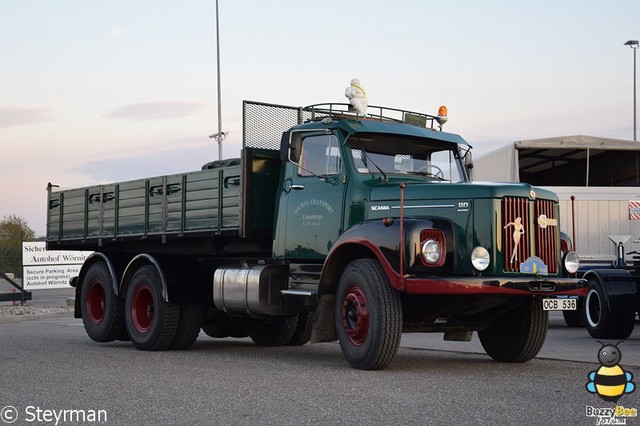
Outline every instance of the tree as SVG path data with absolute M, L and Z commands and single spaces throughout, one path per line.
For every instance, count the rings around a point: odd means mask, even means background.
M 21 278 L 22 274 L 21 260 L 22 254 L 22 241 L 31 241 L 35 240 L 35 232 L 30 228 L 25 220 L 16 215 L 9 215 L 0 220 L 0 272 L 6 273 L 9 272 L 14 273 L 16 277 Z

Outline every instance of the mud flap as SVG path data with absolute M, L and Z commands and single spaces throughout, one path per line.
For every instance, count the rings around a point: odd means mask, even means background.
M 319 297 L 318 305 L 316 311 L 312 334 L 310 342 L 312 343 L 329 342 L 337 340 L 337 333 L 334 320 L 335 306 L 335 295 L 331 294 L 324 294 Z

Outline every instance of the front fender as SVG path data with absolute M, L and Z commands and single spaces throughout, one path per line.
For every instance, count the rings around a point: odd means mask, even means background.
M 81 267 L 77 277 L 73 277 L 70 282 L 71 286 L 76 288 L 75 289 L 74 318 L 81 318 L 81 296 L 84 279 L 91 265 L 98 262 L 104 262 L 108 269 L 114 293 L 118 296 L 118 282 L 115 268 L 109 257 L 102 253 L 98 252 L 94 252 L 86 258 L 82 266 Z
M 635 312 L 637 308 L 638 298 L 638 286 L 628 270 L 620 269 L 595 269 L 587 272 L 583 278 L 590 280 L 596 280 L 600 282 L 605 293 L 604 297 L 610 312 Z
M 322 271 L 318 288 L 318 303 L 316 309 L 316 319 L 311 338 L 311 342 L 329 342 L 337 339 L 334 317 L 335 313 L 335 295 L 342 273 L 349 262 L 357 259 L 372 258 L 379 261 L 392 287 L 399 291 L 405 291 L 405 278 L 400 271 L 400 241 L 404 240 L 404 274 L 425 266 L 419 266 L 418 252 L 420 245 L 420 230 L 425 229 L 441 229 L 445 234 L 447 250 L 447 260 L 441 271 L 452 268 L 452 259 L 454 247 L 451 225 L 446 220 L 437 218 L 409 218 L 402 223 L 402 233 L 399 219 L 392 219 L 385 222 L 381 219 L 372 220 L 352 226 L 337 239 L 326 258 Z
M 379 219 L 367 221 L 353 226 L 342 234 L 336 241 L 328 255 L 322 272 L 320 293 L 333 293 L 343 269 L 350 261 L 360 258 L 376 258 L 382 266 L 392 286 L 398 290 L 403 290 L 403 283 L 402 274 L 423 272 L 424 267 L 419 260 L 420 240 L 420 231 L 424 229 L 440 229 L 445 235 L 446 240 L 447 262 L 440 268 L 431 268 L 429 272 L 451 273 L 453 263 L 452 258 L 454 250 L 453 234 L 450 223 L 444 219 L 434 218 L 410 218 L 404 220 L 402 227 L 399 219 L 392 219 L 386 223 Z M 403 234 L 404 245 L 402 268 L 400 267 L 401 259 L 400 247 L 401 233 Z
M 337 335 L 334 318 L 335 314 L 335 294 L 342 274 L 347 264 L 356 259 L 369 258 L 375 258 L 380 262 L 392 286 L 400 291 L 403 283 L 397 270 L 399 255 L 394 257 L 393 253 L 398 251 L 400 236 L 398 227 L 384 225 L 381 220 L 362 222 L 352 227 L 342 234 L 335 242 L 325 260 L 318 289 L 318 299 L 311 341 L 315 343 L 333 341 L 337 340 Z
M 120 292 L 125 295 L 130 282 L 137 269 L 145 265 L 151 265 L 156 269 L 160 277 L 162 289 L 162 296 L 165 302 L 169 302 L 169 296 L 167 283 L 164 272 L 159 262 L 151 254 L 143 253 L 134 257 L 129 263 L 125 269 L 120 285 Z
M 337 339 L 334 317 L 335 313 L 335 295 L 342 273 L 349 262 L 357 259 L 368 258 L 374 258 L 379 261 L 392 287 L 399 291 L 405 291 L 405 280 L 400 271 L 400 250 L 401 232 L 399 219 L 393 219 L 385 224 L 382 219 L 368 221 L 355 225 L 343 233 L 336 241 L 332 247 L 324 263 L 318 290 L 318 303 L 315 313 L 316 319 L 311 340 L 313 342 L 332 341 Z M 416 267 L 416 258 L 419 247 L 420 230 L 434 228 L 443 230 L 447 240 L 447 250 L 453 250 L 451 224 L 441 219 L 410 218 L 403 221 L 402 232 L 404 239 L 404 273 L 410 272 L 412 268 Z
M 75 277 L 75 285 L 71 285 L 77 288 L 81 288 L 86 274 L 90 266 L 97 262 L 104 262 L 108 269 L 110 275 L 114 293 L 118 296 L 118 290 L 116 269 L 111 261 L 105 254 L 98 252 L 94 252 L 86 258 L 79 272 L 78 277 Z

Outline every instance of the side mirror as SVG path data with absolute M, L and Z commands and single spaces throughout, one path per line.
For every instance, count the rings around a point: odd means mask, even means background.
M 298 164 L 300 160 L 302 149 L 302 140 L 301 136 L 299 132 L 293 132 L 289 134 L 288 151 L 288 160 L 293 163 Z
M 472 179 L 473 181 L 473 175 L 472 171 L 474 166 L 472 159 L 471 151 L 470 150 L 464 155 L 463 159 L 463 163 L 466 170 L 467 175 L 471 181 Z
M 289 161 L 296 164 L 300 161 L 302 144 L 302 139 L 299 132 L 284 132 L 281 139 L 280 152 L 280 158 L 282 163 Z

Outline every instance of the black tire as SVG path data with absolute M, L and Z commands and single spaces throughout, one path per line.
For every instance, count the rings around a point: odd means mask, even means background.
M 259 320 L 253 319 L 248 322 L 248 330 L 249 336 L 257 346 L 282 346 L 287 344 L 292 338 L 295 332 L 298 321 L 297 315 L 292 317 L 268 319 L 269 320 Z
M 635 316 L 635 312 L 611 312 L 606 303 L 606 296 L 600 282 L 592 277 L 589 279 L 587 296 L 585 297 L 584 308 L 584 323 L 587 330 L 593 338 L 604 339 L 627 339 L 631 334 L 634 328 Z
M 287 343 L 287 345 L 292 346 L 301 346 L 309 342 L 312 332 L 314 319 L 314 315 L 310 312 L 304 311 L 298 315 L 297 323 L 293 334 L 291 338 Z
M 568 310 L 562 311 L 565 322 L 569 327 L 584 327 L 584 298 L 580 297 L 577 301 L 577 310 Z
M 118 297 L 113 290 L 113 282 L 107 266 L 104 262 L 95 262 L 89 268 L 83 280 L 81 291 L 81 314 L 85 330 L 89 337 L 96 342 L 110 342 L 116 340 L 125 340 L 127 336 L 124 309 L 124 300 Z
M 528 361 L 534 358 L 542 347 L 546 338 L 548 323 L 548 312 L 542 309 L 542 299 L 536 298 L 525 301 L 521 304 L 499 315 L 487 329 L 478 331 L 479 340 L 488 355 L 496 361 L 520 363 Z
M 226 317 L 221 316 L 219 317 L 215 317 L 214 323 L 202 325 L 202 331 L 209 336 L 215 338 L 224 338 L 228 337 L 241 338 L 249 336 L 247 328 L 247 320 L 245 319 Z
M 184 304 L 180 306 L 180 318 L 174 339 L 169 346 L 169 349 L 178 350 L 182 350 L 189 349 L 195 342 L 200 332 L 204 315 L 204 309 L 202 305 Z
M 167 349 L 175 338 L 180 319 L 180 305 L 166 302 L 162 296 L 162 286 L 160 276 L 155 267 L 148 265 L 139 268 L 133 275 L 127 291 L 125 311 L 127 329 L 133 345 L 142 350 L 157 351 Z
M 336 294 L 335 323 L 339 342 L 344 356 L 349 364 L 354 368 L 365 370 L 376 370 L 385 368 L 392 360 L 397 352 L 402 332 L 402 307 L 399 294 L 392 288 L 379 262 L 373 259 L 359 259 L 349 263 L 341 276 Z

